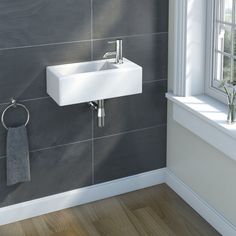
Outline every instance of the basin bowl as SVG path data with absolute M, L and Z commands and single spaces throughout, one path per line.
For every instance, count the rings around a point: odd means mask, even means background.
M 111 60 L 102 60 L 86 62 L 68 64 L 52 66 L 48 66 L 46 70 L 47 92 L 59 106 L 63 106 L 87 102 L 101 100 L 118 97 L 142 93 L 142 67 L 125 58 L 123 64 L 116 64 Z

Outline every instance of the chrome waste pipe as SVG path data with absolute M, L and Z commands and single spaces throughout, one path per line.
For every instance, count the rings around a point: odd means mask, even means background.
M 89 102 L 89 104 L 94 110 L 98 110 L 97 111 L 98 127 L 101 128 L 105 127 L 105 107 L 104 100 L 99 100 L 96 102 Z
M 99 128 L 103 128 L 105 125 L 105 111 L 104 100 L 99 100 L 98 103 L 98 109 L 97 113 L 98 121 L 98 126 Z

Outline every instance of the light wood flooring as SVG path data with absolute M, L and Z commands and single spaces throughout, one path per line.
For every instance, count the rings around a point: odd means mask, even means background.
M 196 235 L 208 236 L 219 235 L 214 229 L 191 208 L 174 192 L 168 186 L 164 184 L 161 185 L 107 199 L 100 201 L 72 208 L 11 224 L 0 227 L 0 236 L 90 236 L 165 236 L 169 235 L 190 236 L 198 236 Z

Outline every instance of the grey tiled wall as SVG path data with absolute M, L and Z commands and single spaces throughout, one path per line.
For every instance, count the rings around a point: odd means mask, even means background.
M 11 187 L 6 187 L 6 151 L 5 147 L 6 131 L 0 126 L 0 206 L 5 206 L 107 181 L 164 167 L 166 162 L 166 104 L 165 95 L 167 82 L 168 0 L 17 0 L 5 0 L 0 2 L 0 113 L 5 108 L 11 97 L 15 97 L 28 107 L 32 116 L 28 128 L 30 151 L 32 181 Z M 45 66 L 100 59 L 104 53 L 111 49 L 106 42 L 117 37 L 122 38 L 124 45 L 124 56 L 143 66 L 144 70 L 143 94 L 112 99 L 106 101 L 106 127 L 102 129 L 97 128 L 96 113 L 91 110 L 86 103 L 64 107 L 60 107 L 46 94 L 45 81 Z M 6 118 L 7 123 L 12 126 L 22 124 L 25 119 L 25 113 L 20 109 L 8 111 Z

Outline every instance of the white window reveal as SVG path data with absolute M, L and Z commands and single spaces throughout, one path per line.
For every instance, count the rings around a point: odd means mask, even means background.
M 226 79 L 232 82 L 236 82 L 236 0 L 172 0 L 170 6 L 170 21 L 169 44 L 169 48 L 175 50 L 169 50 L 169 92 L 166 96 L 172 104 L 173 119 L 178 123 L 232 159 L 236 160 L 235 148 L 236 144 L 236 125 L 231 125 L 227 124 L 227 106 L 219 101 L 227 102 L 225 93 L 218 87 L 221 80 Z M 176 29 L 171 31 L 172 28 Z

